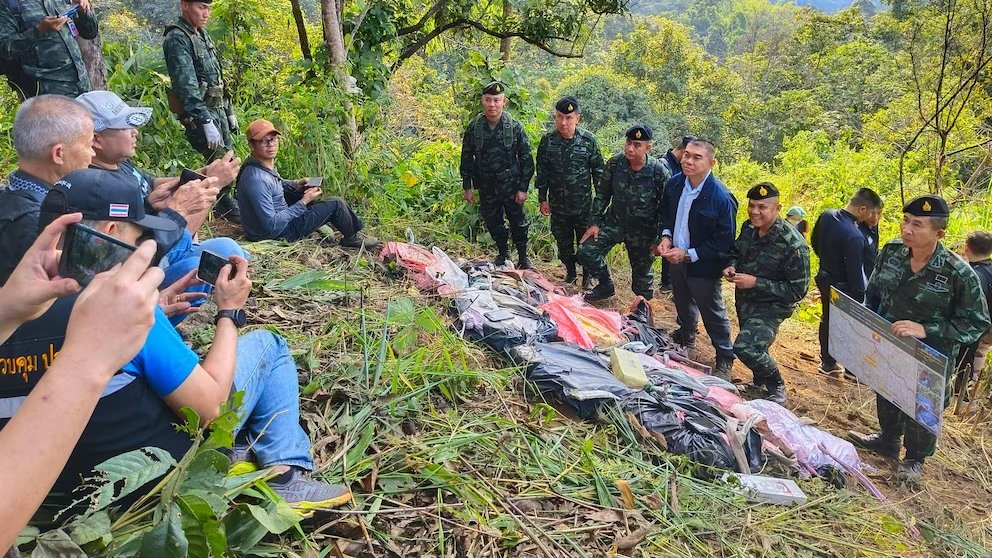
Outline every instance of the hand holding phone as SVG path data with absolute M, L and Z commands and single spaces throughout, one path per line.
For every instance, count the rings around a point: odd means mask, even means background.
M 212 285 L 216 285 L 221 270 L 224 266 L 229 264 L 228 260 L 220 256 L 209 251 L 202 251 L 196 276 L 200 280 Z M 232 278 L 235 271 L 232 265 L 231 274 Z
M 323 177 L 310 177 L 304 186 L 304 190 L 314 188 L 321 188 L 323 181 Z
M 206 176 L 188 168 L 184 168 L 181 173 L 177 187 L 192 181 L 195 180 L 202 180 L 207 178 Z
M 59 276 L 75 279 L 83 287 L 89 284 L 95 275 L 108 270 L 127 259 L 136 249 L 136 247 L 81 224 L 70 224 L 64 233 L 62 253 L 59 262 Z

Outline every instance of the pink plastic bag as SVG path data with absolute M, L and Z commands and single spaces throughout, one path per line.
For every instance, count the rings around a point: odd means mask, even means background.
M 538 307 L 550 315 L 558 327 L 558 337 L 588 350 L 594 347 L 610 347 L 619 344 L 623 339 L 621 335 L 622 319 L 618 312 L 599 309 L 585 303 L 580 296 L 566 297 L 549 293 L 550 302 Z
M 438 258 L 432 252 L 421 246 L 413 244 L 392 241 L 386 243 L 378 256 L 380 262 L 395 262 L 400 266 L 409 271 L 412 280 L 420 291 L 435 291 L 440 284 L 426 273 L 426 268 L 431 265 L 439 266 Z

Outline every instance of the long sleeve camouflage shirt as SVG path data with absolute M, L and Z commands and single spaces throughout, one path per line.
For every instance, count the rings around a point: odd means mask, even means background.
M 493 129 L 489 127 L 483 114 L 477 115 L 468 126 L 463 137 L 460 161 L 460 172 L 463 182 L 463 189 L 492 189 L 502 193 L 526 192 L 534 173 L 534 160 L 529 141 L 521 123 L 504 111 L 499 122 Z
M 799 232 L 780 216 L 764 236 L 758 236 L 758 230 L 749 221 L 745 221 L 737 238 L 729 265 L 735 267 L 737 273 L 753 275 L 757 278 L 755 287 L 748 289 L 737 289 L 735 295 L 738 304 L 773 304 L 793 312 L 808 291 L 810 280 L 810 267 L 809 248 Z
M 206 31 L 194 29 L 186 20 L 179 18 L 175 25 L 180 29 L 168 28 L 163 43 L 163 52 L 172 84 L 172 89 L 182 104 L 185 113 L 191 116 L 201 123 L 221 117 L 223 110 L 213 112 L 207 101 L 207 87 L 223 87 L 220 64 L 212 41 Z
M 632 169 L 629 162 L 622 153 L 611 158 L 601 180 L 597 183 L 592 212 L 593 224 L 601 226 L 608 220 L 627 230 L 645 230 L 644 235 L 656 239 L 660 230 L 662 217 L 662 204 L 665 185 L 670 177 L 666 168 L 654 156 L 647 155 L 645 166 L 636 172 Z
M 970 265 L 939 243 L 926 266 L 914 274 L 910 266 L 910 249 L 898 238 L 887 243 L 879 253 L 874 272 L 869 280 L 866 292 L 866 306 L 890 322 L 909 320 L 923 325 L 926 336 L 922 341 L 948 357 L 951 369 L 961 346 L 971 344 L 980 338 L 989 328 L 990 320 L 984 297 L 978 277 Z
M 587 212 L 591 209 L 593 187 L 601 180 L 606 170 L 605 163 L 596 138 L 591 132 L 578 127 L 572 139 L 565 139 L 554 129 L 542 137 L 537 150 L 537 173 L 536 184 L 541 202 L 548 201 L 554 212 L 563 215 L 577 215 Z
M 58 16 L 66 11 L 70 4 L 57 0 L 22 0 L 19 4 L 19 10 L 12 12 L 7 2 L 0 2 L 0 57 L 10 60 L 18 60 L 26 74 L 41 81 L 41 93 L 46 92 L 45 82 L 59 82 L 58 93 L 78 91 L 77 95 L 90 90 L 90 82 L 78 45 L 67 24 L 57 31 L 41 34 L 36 27 L 42 19 L 49 16 Z M 83 39 L 94 39 L 98 33 L 98 24 L 93 12 L 78 10 L 72 21 Z M 29 97 L 35 95 L 38 91 L 24 92 Z

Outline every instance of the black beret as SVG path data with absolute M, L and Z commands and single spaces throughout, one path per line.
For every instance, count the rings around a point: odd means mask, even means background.
M 653 135 L 651 128 L 644 124 L 637 124 L 628 129 L 626 133 L 626 138 L 630 140 L 643 141 L 649 141 L 652 139 Z
M 762 200 L 770 198 L 778 197 L 780 194 L 776 187 L 770 182 L 761 182 L 752 187 L 747 193 L 747 198 L 753 200 Z
M 573 97 L 568 96 L 561 99 L 556 103 L 555 110 L 563 114 L 569 114 L 578 110 L 579 110 L 579 102 Z
M 496 81 L 492 81 L 483 87 L 482 92 L 483 95 L 496 95 L 503 94 L 506 88 L 505 85 L 500 82 Z
M 914 216 L 925 217 L 949 217 L 950 213 L 950 207 L 944 199 L 938 196 L 932 195 L 923 195 L 910 200 L 903 208 L 903 212 Z

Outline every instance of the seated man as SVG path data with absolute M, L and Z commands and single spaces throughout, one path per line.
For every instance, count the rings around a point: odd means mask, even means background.
M 89 166 L 92 155 L 93 124 L 87 110 L 74 100 L 57 95 L 42 95 L 23 102 L 16 112 L 12 131 L 13 145 L 18 157 L 18 167 L 8 178 L 6 185 L 0 192 L 0 285 L 4 284 L 11 273 L 38 235 L 41 202 L 52 185 L 69 172 Z
M 238 330 L 247 323 L 243 308 L 251 289 L 246 259 L 234 255 L 222 270 L 213 293 L 218 309 L 215 337 L 203 362 L 188 348 L 160 310 L 156 310 L 155 322 L 140 353 L 111 381 L 54 489 L 65 494 L 79 486 L 81 476 L 91 476 L 94 466 L 117 454 L 147 446 L 161 447 L 178 459 L 192 446 L 190 438 L 173 427 L 184 405 L 194 410 L 205 422 L 214 419 L 233 391 L 244 391 L 241 426 L 245 427 L 259 465 L 272 468 L 280 475 L 269 482 L 272 488 L 294 507 L 312 509 L 340 505 L 350 500 L 350 490 L 344 486 L 333 486 L 310 478 L 303 473 L 314 469 L 308 436 L 299 423 L 299 388 L 297 370 L 284 339 L 262 329 L 239 337 Z M 136 243 L 156 217 L 145 214 L 144 205 L 133 176 L 97 169 L 83 169 L 65 177 L 59 187 L 50 192 L 45 206 L 53 206 L 63 197 L 65 210 L 82 212 L 87 225 L 130 244 Z M 50 313 L 38 321 L 55 351 L 59 350 L 65 334 L 66 320 Z
M 201 251 L 207 250 L 225 258 L 236 255 L 247 258 L 248 254 L 231 238 L 219 237 L 197 242 L 196 235 L 222 187 L 234 180 L 239 161 L 231 153 L 198 170 L 200 174 L 215 178 L 217 181 L 192 181 L 177 187 L 178 179 L 174 177 L 156 178 L 133 165 L 128 159 L 134 156 L 139 128 L 148 122 L 152 108 L 130 107 L 111 91 L 92 91 L 77 97 L 77 101 L 87 108 L 92 116 L 94 129 L 93 142 L 94 156 L 90 166 L 128 175 L 136 178 L 146 205 L 156 213 L 168 209 L 176 212 L 186 220 L 186 231 L 165 257 L 160 265 L 166 273 L 163 285 L 170 285 L 197 268 Z M 189 290 L 210 293 L 210 285 L 197 285 Z
M 281 134 L 269 120 L 256 120 L 249 125 L 247 133 L 251 154 L 242 167 L 237 179 L 237 197 L 244 231 L 248 240 L 282 239 L 291 242 L 307 237 L 325 224 L 329 224 L 342 233 L 341 246 L 348 248 L 375 247 L 379 241 L 374 237 L 363 237 L 359 233 L 365 225 L 341 198 L 317 200 L 322 193 L 320 187 L 304 189 L 306 178 L 293 181 L 282 179 L 275 167 L 275 159 L 278 152 L 278 142 Z

